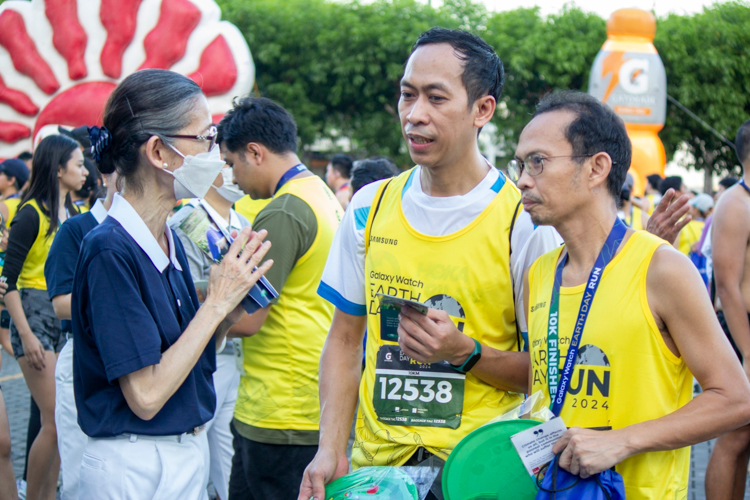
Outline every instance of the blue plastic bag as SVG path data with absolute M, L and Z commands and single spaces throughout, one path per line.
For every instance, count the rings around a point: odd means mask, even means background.
M 689 257 L 698 270 L 700 275 L 703 280 L 705 285 L 708 285 L 707 262 L 707 258 L 699 252 L 694 252 L 690 251 Z
M 559 455 L 553 459 L 547 468 L 544 477 L 540 483 L 537 475 L 537 485 L 539 490 L 534 500 L 626 500 L 623 480 L 620 474 L 613 470 L 607 470 L 585 479 L 579 477 L 559 467 L 558 463 Z

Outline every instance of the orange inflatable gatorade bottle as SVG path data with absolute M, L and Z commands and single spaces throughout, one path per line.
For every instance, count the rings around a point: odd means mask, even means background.
M 663 176 L 666 162 L 666 153 L 657 132 L 663 128 L 666 115 L 666 74 L 664 66 L 653 44 L 653 40 L 656 30 L 656 21 L 652 13 L 639 9 L 628 8 L 615 11 L 607 22 L 607 40 L 595 59 L 589 80 L 589 93 L 608 105 L 623 119 L 633 147 L 631 169 L 635 182 L 633 195 L 643 196 L 646 183 L 646 176 L 655 173 Z

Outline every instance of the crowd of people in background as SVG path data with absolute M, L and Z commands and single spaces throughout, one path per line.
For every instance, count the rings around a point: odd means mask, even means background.
M 242 97 L 215 125 L 202 89 L 188 78 L 166 70 L 146 69 L 125 77 L 108 99 L 101 127 L 62 128 L 41 140 L 32 152 L 0 162 L 1 347 L 16 357 L 31 395 L 26 472 L 16 482 L 10 457 L 10 429 L 0 389 L 0 499 L 54 500 L 62 463 L 62 499 L 207 498 L 209 483 L 218 499 L 324 499 L 324 485 L 355 467 L 385 465 L 442 466 L 460 439 L 535 393 L 571 428 L 555 446 L 561 467 L 584 478 L 612 468 L 622 475 L 628 499 L 682 498 L 686 494 L 690 444 L 719 437 L 705 478 L 708 499 L 742 498 L 750 453 L 750 385 L 742 361 L 750 352 L 750 191 L 744 179 L 723 178 L 715 195 L 690 191 L 681 177 L 649 175 L 643 196 L 635 196 L 629 140 L 622 121 L 605 105 L 579 92 L 556 92 L 543 99 L 524 130 L 507 170 L 496 168 L 479 151 L 477 132 L 493 118 L 504 84 L 503 66 L 495 51 L 476 35 L 434 27 L 419 37 L 406 63 L 397 110 L 413 167 L 402 171 L 388 157 L 333 154 L 321 179 L 299 159 L 295 119 L 281 105 L 263 97 Z M 584 365 L 598 355 L 607 382 L 589 380 L 590 400 L 568 395 L 572 376 L 548 360 Z M 404 306 L 395 325 L 380 320 L 379 292 L 426 304 L 427 314 Z M 192 235 L 197 220 L 218 230 L 229 250 L 218 261 Z M 268 305 L 249 312 L 244 301 L 263 276 L 279 294 Z M 750 170 L 750 120 L 740 126 L 735 143 L 740 164 Z M 412 363 L 420 366 L 414 387 L 401 387 Z M 440 474 L 427 498 L 443 499 Z M 354 447 L 346 451 L 354 421 Z

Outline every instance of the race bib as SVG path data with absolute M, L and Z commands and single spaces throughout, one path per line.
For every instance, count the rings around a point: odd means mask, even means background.
M 373 406 L 379 420 L 391 425 L 410 426 L 445 427 L 455 429 L 460 426 L 463 408 L 465 375 L 457 372 L 446 362 L 423 364 L 413 360 L 401 352 L 399 345 L 382 345 L 377 355 L 373 396 Z

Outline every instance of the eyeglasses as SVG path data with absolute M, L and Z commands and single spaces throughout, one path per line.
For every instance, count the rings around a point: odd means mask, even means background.
M 197 140 L 205 141 L 209 141 L 209 146 L 208 151 L 212 151 L 216 144 L 218 135 L 217 127 L 215 125 L 211 125 L 209 129 L 208 135 L 164 135 L 164 137 L 171 138 L 179 138 Z
M 508 172 L 511 179 L 515 182 L 519 180 L 524 170 L 525 170 L 532 176 L 540 175 L 543 171 L 545 161 L 558 158 L 587 158 L 594 155 L 576 155 L 558 156 L 546 157 L 540 154 L 536 153 L 528 156 L 523 160 L 515 158 L 509 161 L 508 166 Z

